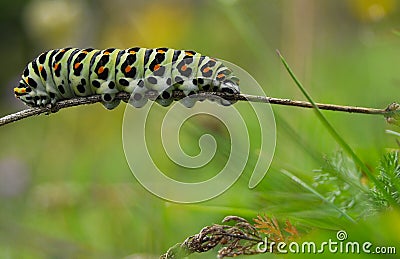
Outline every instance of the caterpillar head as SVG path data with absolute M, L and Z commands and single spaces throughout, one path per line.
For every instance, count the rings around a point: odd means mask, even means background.
M 220 91 L 229 95 L 233 95 L 241 93 L 240 92 L 240 90 L 238 84 L 234 81 L 230 79 L 227 79 L 223 81 L 220 86 Z M 222 105 L 227 106 L 228 106 L 235 103 L 236 101 L 237 100 L 233 100 L 221 99 L 220 102 Z
M 221 92 L 234 95 L 235 94 L 239 94 L 240 92 L 239 85 L 238 87 L 238 82 L 235 82 L 231 77 L 231 79 L 227 79 L 222 82 L 220 86 Z
M 14 88 L 14 93 L 16 97 L 25 103 L 30 106 L 35 106 L 34 98 L 32 97 L 30 93 L 32 92 L 32 87 L 22 80 L 21 80 L 19 84 L 19 86 Z

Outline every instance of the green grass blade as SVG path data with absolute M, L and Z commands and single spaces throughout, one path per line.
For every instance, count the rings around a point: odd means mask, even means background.
M 312 193 L 322 200 L 324 202 L 337 211 L 344 217 L 353 223 L 356 223 L 356 221 L 344 211 L 342 210 L 333 203 L 328 200 L 322 195 L 317 191 L 306 183 L 291 173 L 286 170 L 282 169 L 281 172 L 288 177 L 300 185 L 304 188 Z
M 286 61 L 279 51 L 277 49 L 277 52 L 283 64 L 293 80 L 303 94 L 307 99 L 313 106 L 316 114 L 318 118 L 324 126 L 333 137 L 338 143 L 351 157 L 354 161 L 362 170 L 367 176 L 383 194 L 388 202 L 393 206 L 398 206 L 397 202 L 393 198 L 392 196 L 388 194 L 381 182 L 376 178 L 370 170 L 361 160 L 355 153 L 347 143 L 337 132 L 324 116 L 316 104 L 297 78 L 296 77 Z

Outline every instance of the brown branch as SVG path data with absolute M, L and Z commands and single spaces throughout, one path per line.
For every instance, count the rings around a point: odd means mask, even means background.
M 26 118 L 44 113 L 48 114 L 57 112 L 58 110 L 70 107 L 91 104 L 101 102 L 101 98 L 100 95 L 92 95 L 94 96 L 83 97 L 79 97 L 72 99 L 60 101 L 52 107 L 49 106 L 41 108 L 30 108 L 0 118 L 0 126 L 2 126 Z M 293 106 L 305 108 L 313 108 L 312 104 L 308 102 L 262 96 L 246 95 L 248 94 L 228 95 L 223 93 L 209 92 L 206 92 L 195 95 L 198 97 L 208 98 L 218 96 L 228 100 L 245 101 L 254 102 L 275 104 L 289 106 Z M 400 110 L 400 106 L 396 103 L 393 103 L 385 109 L 380 109 L 360 107 L 338 105 L 317 103 L 318 109 L 352 113 L 371 114 L 384 115 L 388 122 L 398 121 L 397 120 L 394 115 L 397 115 L 396 111 Z M 130 94 L 123 92 L 117 94 L 117 98 L 127 102 L 129 102 Z M 175 100 L 180 100 L 186 96 L 181 92 L 176 91 L 172 93 Z M 147 94 L 148 98 L 153 100 L 157 97 L 157 93 L 151 92 Z
M 346 112 L 351 113 L 374 114 L 379 114 L 384 115 L 389 112 L 385 109 L 368 108 L 362 107 L 348 106 L 329 104 L 316 103 L 319 109 L 326 110 Z M 302 107 L 303 108 L 313 108 L 312 104 L 308 102 L 304 101 L 300 101 L 288 99 L 285 99 L 270 97 L 254 96 L 248 95 L 243 95 L 243 100 L 247 100 L 253 102 L 267 102 L 273 104 Z
M 10 123 L 27 118 L 32 116 L 39 115 L 43 113 L 49 114 L 54 113 L 61 109 L 71 107 L 90 104 L 96 103 L 101 101 L 101 95 L 96 95 L 94 96 L 83 97 L 66 100 L 61 101 L 55 104 L 54 107 L 49 107 L 51 106 L 40 108 L 30 108 L 11 114 L 5 116 L 0 119 L 0 127 Z

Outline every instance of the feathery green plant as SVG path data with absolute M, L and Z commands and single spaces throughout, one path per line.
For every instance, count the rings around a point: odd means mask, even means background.
M 389 195 L 397 202 L 397 205 L 400 205 L 400 173 L 399 156 L 397 151 L 391 152 L 384 155 L 380 162 L 378 180 L 385 186 L 384 193 L 375 186 L 371 189 L 370 197 L 371 205 L 371 209 L 374 213 L 390 207 L 390 203 L 385 197 Z

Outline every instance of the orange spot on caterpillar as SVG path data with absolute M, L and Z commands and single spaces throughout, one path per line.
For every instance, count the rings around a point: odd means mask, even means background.
M 188 51 L 185 51 L 185 54 L 188 56 L 193 56 L 193 53 Z
M 97 70 L 98 74 L 100 74 L 104 72 L 104 66 L 100 66 L 102 67 L 99 67 L 98 72 Z
M 187 69 L 188 68 L 186 64 L 182 66 L 181 69 L 182 71 L 186 71 Z
M 88 51 L 84 50 L 83 49 L 82 53 L 87 54 L 88 54 Z
M 158 48 L 157 53 L 165 53 L 165 51 L 161 49 L 159 49 Z
M 59 63 L 55 63 L 57 64 L 54 64 L 54 70 L 57 70 L 60 64 Z
M 39 66 L 39 71 L 41 72 L 42 71 L 44 67 L 43 66 Z
M 74 69 L 78 69 L 81 63 L 79 62 L 78 62 L 74 64 Z
M 125 72 L 128 73 L 130 72 L 132 68 L 129 66 L 128 65 L 125 69 Z
M 160 64 L 156 64 L 154 67 L 154 71 L 156 71 L 160 68 Z
M 210 71 L 210 68 L 209 67 L 205 67 L 203 70 L 204 73 L 206 73 Z
M 137 53 L 133 50 L 131 50 L 130 49 L 129 54 L 135 54 Z
M 218 73 L 217 78 L 222 78 L 226 76 L 222 73 L 220 74 L 219 75 Z
M 26 93 L 26 88 L 14 88 L 14 93 L 22 94 Z

